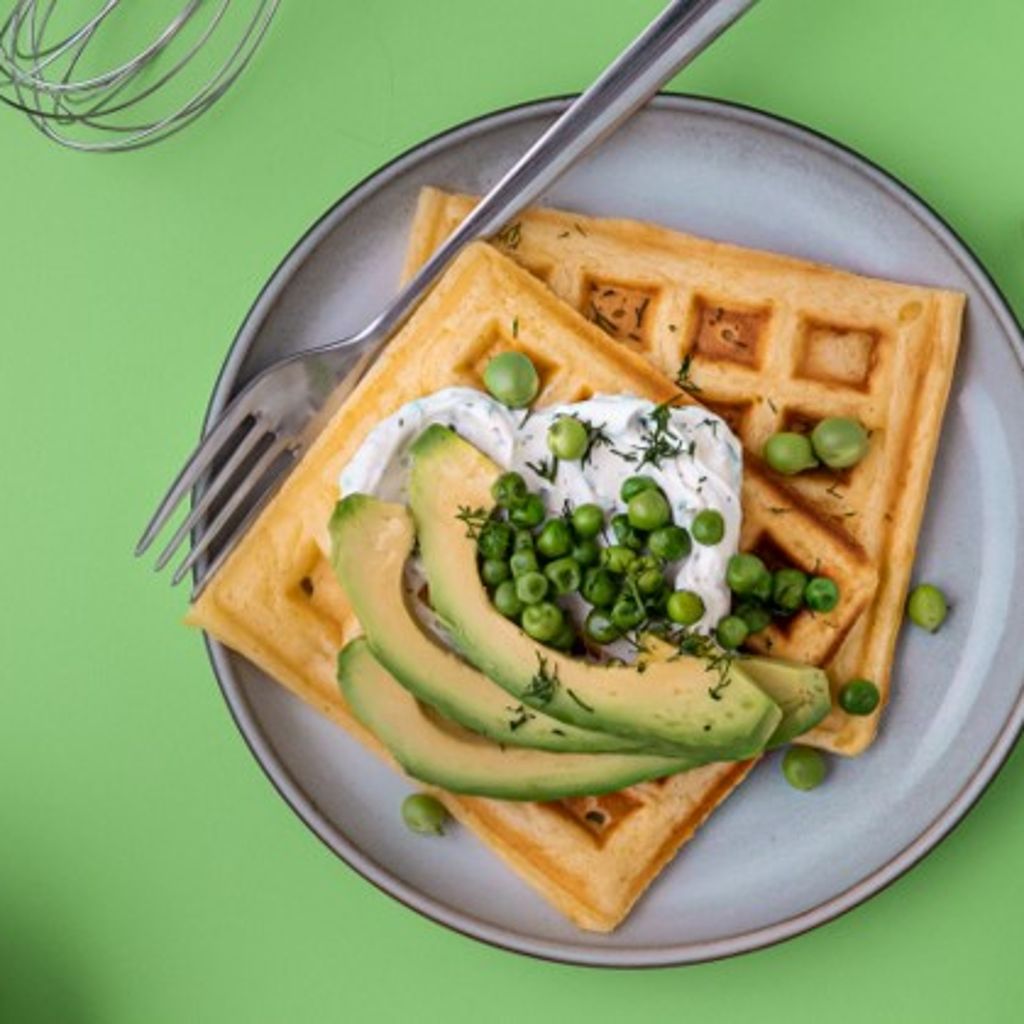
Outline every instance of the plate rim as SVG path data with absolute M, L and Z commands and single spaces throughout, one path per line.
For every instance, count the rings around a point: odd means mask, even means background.
M 888 888 L 935 849 L 968 816 L 1006 762 L 1024 728 L 1024 681 L 999 733 L 963 786 L 926 828 L 894 856 L 863 879 L 802 912 L 772 924 L 714 940 L 627 949 L 543 939 L 485 921 L 417 890 L 378 863 L 324 817 L 294 779 L 254 717 L 228 662 L 229 650 L 204 632 L 203 637 L 213 672 L 234 724 L 266 778 L 297 817 L 339 859 L 377 889 L 436 924 L 496 948 L 550 962 L 580 966 L 631 969 L 681 966 L 724 959 L 776 945 L 836 919 Z M 366 175 L 326 209 L 295 242 L 268 277 L 241 322 L 214 383 L 201 428 L 204 435 L 235 388 L 239 370 L 279 292 L 291 278 L 292 265 L 314 248 L 329 224 L 437 149 L 500 125 L 561 112 L 578 94 L 564 94 L 520 102 L 458 122 L 412 145 Z M 965 240 L 926 200 L 881 165 L 822 131 L 751 105 L 683 92 L 659 92 L 647 107 L 672 112 L 715 114 L 774 132 L 851 165 L 917 214 L 976 285 L 1008 337 L 1020 367 L 1024 372 L 1024 329 L 995 279 Z

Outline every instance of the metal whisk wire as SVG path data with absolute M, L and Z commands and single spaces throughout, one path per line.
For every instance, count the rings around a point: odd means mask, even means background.
M 54 141 L 77 150 L 100 152 L 124 151 L 151 144 L 183 128 L 213 105 L 245 69 L 266 33 L 281 0 L 187 0 L 148 41 L 125 59 L 113 61 L 113 66 L 84 72 L 90 52 L 99 50 L 102 36 L 123 0 L 107 0 L 77 26 L 63 31 L 52 28 L 60 0 L 17 0 L 0 26 L 0 102 L 26 113 L 37 129 Z M 159 110 L 157 93 L 170 94 L 175 88 L 179 94 Z M 214 45 L 221 47 L 222 55 L 210 58 Z M 186 73 L 193 72 L 199 81 L 190 85 Z

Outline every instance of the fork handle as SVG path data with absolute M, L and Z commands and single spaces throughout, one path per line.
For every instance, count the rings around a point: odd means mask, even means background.
M 453 258 L 468 242 L 491 237 L 557 180 L 573 163 L 615 129 L 757 1 L 753 0 L 674 0 L 574 103 L 556 120 L 482 200 L 446 241 L 440 246 L 390 304 L 362 333 L 336 346 L 387 337 L 406 319 Z

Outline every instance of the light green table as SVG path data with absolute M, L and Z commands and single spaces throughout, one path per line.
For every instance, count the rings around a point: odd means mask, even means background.
M 178 625 L 185 599 L 130 558 L 137 531 L 195 433 L 222 354 L 256 292 L 286 249 L 332 201 L 373 168 L 426 135 L 501 105 L 581 88 L 658 8 L 657 0 L 595 3 L 591 0 L 396 0 L 386 3 L 287 3 L 249 75 L 213 114 L 170 142 L 129 157 L 81 157 L 52 147 L 12 113 L 0 110 L 0 359 L 2 406 L 2 696 L 0 700 L 0 1022 L 317 1021 L 728 1021 L 1013 1021 L 1024 1016 L 1023 757 L 1018 751 L 968 821 L 922 865 L 871 902 L 823 929 L 767 951 L 710 966 L 640 973 L 603 972 L 545 965 L 475 944 L 414 916 L 341 865 L 278 800 L 233 728 L 197 638 Z M 941 211 L 975 248 L 1020 312 L 1024 312 L 1024 60 L 1024 5 L 1018 0 L 766 0 L 675 86 L 757 105 L 833 134 L 897 174 Z

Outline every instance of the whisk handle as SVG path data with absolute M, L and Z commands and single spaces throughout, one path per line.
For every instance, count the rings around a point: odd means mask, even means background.
M 383 313 L 359 337 L 385 338 L 404 321 L 452 259 L 468 242 L 494 236 L 519 212 L 538 198 L 570 166 L 615 129 L 754 4 L 757 0 L 674 0 L 574 103 L 556 120 L 478 204 L 445 243 L 441 245 Z

